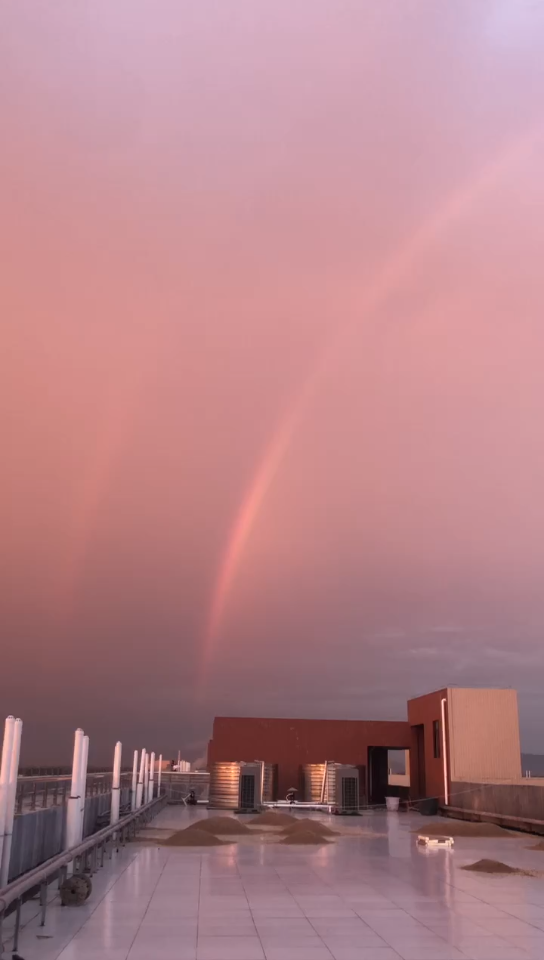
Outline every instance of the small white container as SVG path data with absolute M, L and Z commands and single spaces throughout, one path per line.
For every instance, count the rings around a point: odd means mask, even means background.
M 399 797 L 386 797 L 386 807 L 388 812 L 397 812 L 399 808 Z

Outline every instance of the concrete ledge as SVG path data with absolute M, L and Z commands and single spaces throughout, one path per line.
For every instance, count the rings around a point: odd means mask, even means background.
M 476 822 L 489 822 L 508 829 L 539 835 L 544 835 L 544 821 L 542 820 L 518 817 L 482 811 L 476 811 L 450 806 L 441 806 L 439 809 L 442 816 L 451 818 Z

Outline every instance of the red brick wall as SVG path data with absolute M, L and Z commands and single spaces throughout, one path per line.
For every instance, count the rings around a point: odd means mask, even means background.
M 368 746 L 404 749 L 410 748 L 410 728 L 407 722 L 370 721 L 306 720 L 219 717 L 214 720 L 213 737 L 208 746 L 208 762 L 237 760 L 244 761 L 261 760 L 278 765 L 278 796 L 283 797 L 290 786 L 299 786 L 300 766 L 307 763 L 321 763 L 327 760 L 348 764 L 368 766 Z
M 447 690 L 443 689 L 408 701 L 408 721 L 411 728 L 419 724 L 424 724 L 425 768 L 425 796 L 444 798 L 443 760 L 434 756 L 433 731 L 433 721 L 439 720 L 440 744 L 440 754 L 442 751 L 441 699 L 447 697 Z M 418 796 L 417 783 L 418 785 L 417 755 L 414 732 L 412 730 L 412 743 L 410 755 L 411 779 L 411 793 L 414 798 Z

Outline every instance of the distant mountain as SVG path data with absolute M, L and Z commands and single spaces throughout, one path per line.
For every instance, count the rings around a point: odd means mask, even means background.
M 525 776 L 526 771 L 530 771 L 532 776 L 544 777 L 544 755 L 526 753 L 522 753 L 522 772 Z

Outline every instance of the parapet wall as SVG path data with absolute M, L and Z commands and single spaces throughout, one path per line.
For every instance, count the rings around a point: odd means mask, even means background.
M 532 778 L 509 782 L 500 781 L 480 783 L 456 781 L 451 784 L 451 795 L 450 802 L 452 806 L 477 813 L 482 812 L 503 816 L 544 821 L 544 778 Z

